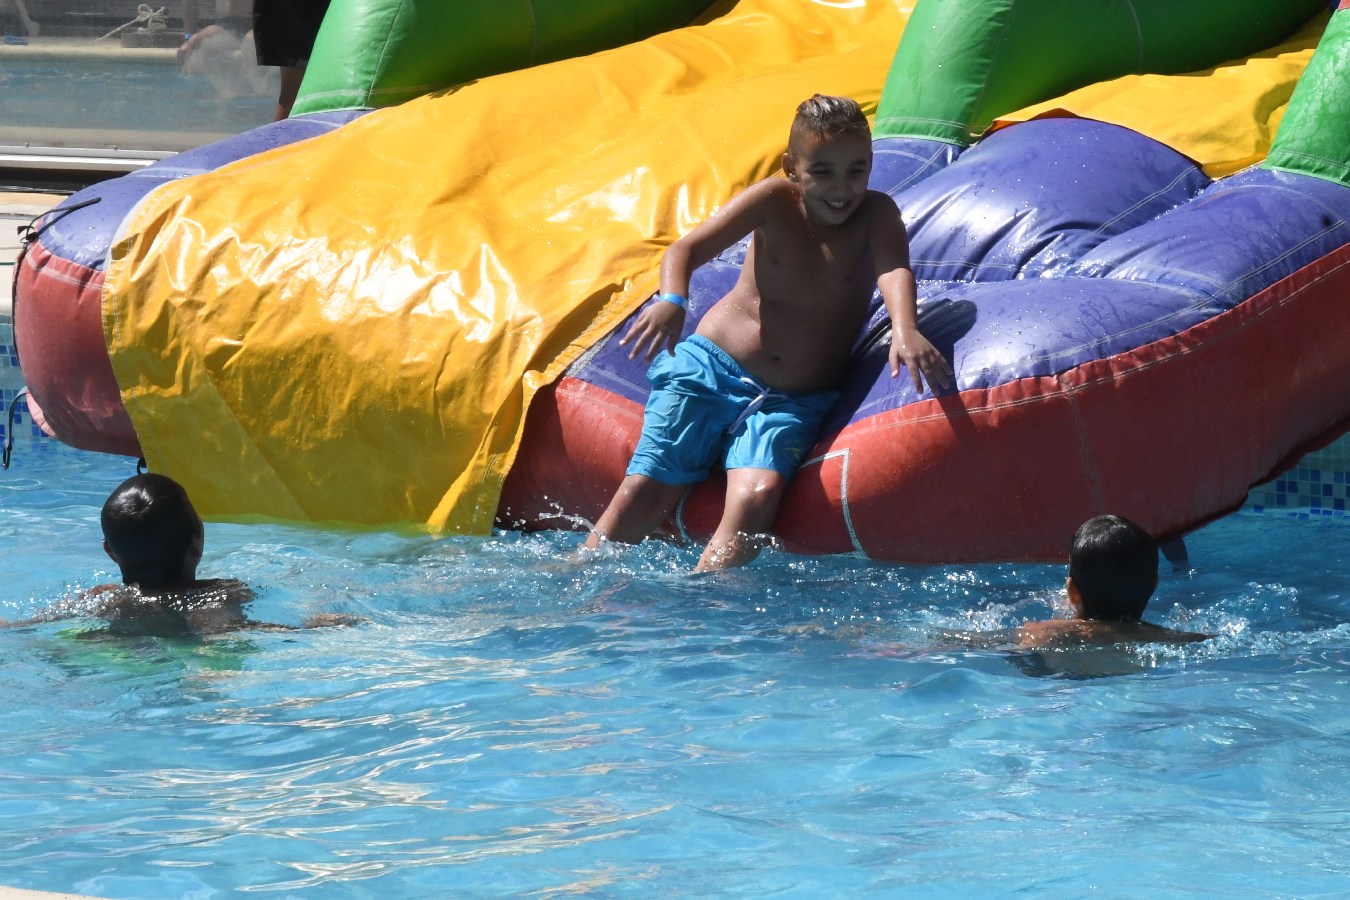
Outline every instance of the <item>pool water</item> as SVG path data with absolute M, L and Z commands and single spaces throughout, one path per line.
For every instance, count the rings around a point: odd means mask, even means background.
M 275 72 L 236 64 L 227 70 L 222 64 L 189 73 L 182 72 L 169 55 L 169 62 L 118 62 L 115 57 L 27 59 L 12 55 L 0 59 L 0 126 L 27 131 L 29 140 L 42 144 L 45 131 L 52 129 L 77 129 L 81 131 L 129 131 L 153 133 L 194 133 L 209 137 L 238 133 L 271 121 L 275 109 L 276 83 Z
M 1350 874 L 1350 606 L 1344 574 L 1350 546 L 1348 524 L 1236 514 L 1190 537 L 1191 571 L 1166 572 L 1148 617 L 1161 623 L 1220 635 L 1206 644 L 1142 650 L 1102 678 L 1057 671 L 1054 661 L 964 647 L 950 631 L 996 632 L 1058 609 L 1062 567 L 1038 565 L 911 567 L 771 552 L 745 571 L 688 578 L 695 550 L 649 544 L 583 569 L 562 562 L 580 536 L 556 534 L 433 539 L 267 525 L 209 524 L 203 575 L 245 576 L 259 591 L 254 618 L 292 625 L 320 611 L 362 616 L 355 628 L 249 632 L 203 641 L 79 637 L 96 626 L 82 619 L 0 630 L 0 881 L 19 887 L 131 898 L 221 897 L 245 890 L 281 897 L 710 896 L 1302 896 L 1343 894 Z M 129 462 L 37 442 L 21 446 L 0 484 L 4 557 L 0 617 L 19 619 L 114 575 L 99 546 L 97 511 L 110 488 L 133 472 Z

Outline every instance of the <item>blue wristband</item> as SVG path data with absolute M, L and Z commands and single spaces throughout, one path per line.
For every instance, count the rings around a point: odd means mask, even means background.
M 671 303 L 683 309 L 687 309 L 687 298 L 681 295 L 671 292 L 657 294 L 657 299 L 663 301 Z

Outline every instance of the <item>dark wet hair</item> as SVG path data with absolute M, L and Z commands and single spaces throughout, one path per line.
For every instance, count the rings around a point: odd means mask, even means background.
M 153 589 L 182 577 L 185 563 L 194 543 L 202 534 L 202 524 L 183 487 L 166 476 L 147 473 L 127 479 L 113 491 L 102 508 L 101 522 L 104 538 L 120 564 L 124 582 L 138 584 L 144 589 Z
M 870 138 L 870 128 L 859 104 L 851 98 L 816 94 L 798 106 L 790 131 L 789 152 L 794 151 L 803 135 L 830 136 L 848 133 L 858 134 Z
M 1100 515 L 1085 522 L 1076 532 L 1070 553 L 1069 576 L 1077 587 L 1082 604 L 1081 615 L 1087 619 L 1131 622 L 1140 620 L 1158 581 L 1158 553 L 1155 540 L 1137 524 L 1118 515 Z

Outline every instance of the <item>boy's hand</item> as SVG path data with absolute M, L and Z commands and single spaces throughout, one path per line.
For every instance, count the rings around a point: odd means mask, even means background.
M 635 359 L 645 351 L 646 362 L 650 363 L 664 346 L 667 352 L 673 355 L 674 349 L 682 334 L 686 314 L 684 309 L 672 302 L 656 301 L 647 304 L 628 331 L 620 341 L 620 346 L 625 347 L 632 343 L 632 347 L 628 355 L 629 359 Z
M 923 380 L 926 379 L 933 393 L 949 388 L 953 382 L 953 370 L 947 361 L 927 339 L 915 329 L 903 331 L 893 331 L 889 356 L 892 378 L 898 377 L 901 365 L 908 369 L 916 394 L 923 391 Z

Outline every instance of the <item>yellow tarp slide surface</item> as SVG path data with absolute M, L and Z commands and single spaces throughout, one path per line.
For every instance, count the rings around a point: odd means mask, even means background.
M 1133 75 L 1090 85 L 1055 99 L 998 117 L 995 127 L 1062 111 L 1081 117 L 1119 124 L 1158 140 L 1199 163 L 1210 177 L 1219 178 L 1264 160 L 1296 83 L 1310 60 L 1329 18 L 1322 14 L 1282 44 L 1246 59 L 1236 60 L 1202 72 L 1183 75 Z
M 531 395 L 638 305 L 653 287 L 661 250 L 738 190 L 776 169 L 796 103 L 815 92 L 848 94 L 873 108 L 904 23 L 893 0 L 840 3 L 744 0 L 719 19 L 605 53 L 491 78 L 373 113 L 340 130 L 158 189 L 131 215 L 111 253 L 103 314 L 111 361 L 150 468 L 182 480 L 203 514 L 378 523 L 420 523 L 461 533 L 489 530 Z

